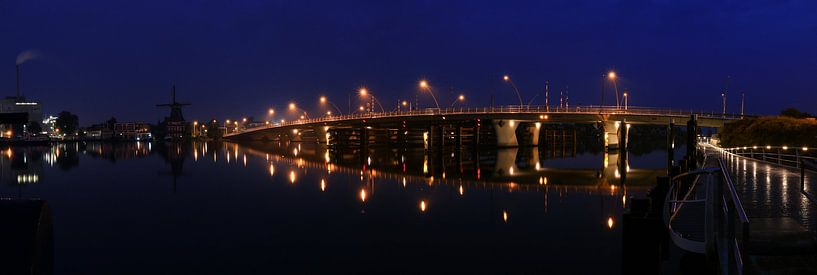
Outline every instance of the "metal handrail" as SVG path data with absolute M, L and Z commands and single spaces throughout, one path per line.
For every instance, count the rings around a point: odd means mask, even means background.
M 817 170 L 817 163 L 814 162 L 810 160 L 801 160 L 800 171 L 800 192 L 813 203 L 817 203 L 817 196 L 805 190 L 805 184 L 806 166 L 810 166 L 809 167 L 814 170 Z
M 592 106 L 561 107 L 517 105 L 509 105 L 505 106 L 479 107 L 452 107 L 439 109 L 431 108 L 405 111 L 399 110 L 383 112 L 369 112 L 327 116 L 289 121 L 250 128 L 227 134 L 228 136 L 256 130 L 307 124 L 334 122 L 349 120 L 383 118 L 428 115 L 457 115 L 480 114 L 515 113 L 561 114 L 639 115 L 657 115 L 680 116 L 697 115 L 704 118 L 739 119 L 749 116 L 734 114 L 718 114 L 713 112 L 676 110 L 647 107 L 630 106 L 626 109 L 615 106 Z
M 722 152 L 739 156 L 775 163 L 780 166 L 792 168 L 802 168 L 802 164 L 804 160 L 815 162 L 817 162 L 817 156 L 807 155 L 810 152 L 814 152 L 815 148 L 803 147 L 775 146 L 749 146 L 743 147 L 722 148 Z M 809 169 L 817 171 L 817 166 L 813 166 Z
M 716 190 L 716 203 L 721 211 L 714 211 L 717 215 L 714 220 L 716 221 L 718 230 L 717 245 L 719 256 L 722 257 L 721 264 L 722 272 L 726 274 L 743 274 L 744 268 L 744 264 L 747 258 L 746 248 L 749 243 L 750 232 L 749 219 L 744 209 L 741 201 L 735 189 L 734 184 L 728 172 L 726 164 L 722 158 L 718 158 L 718 164 L 721 171 L 721 184 Z M 738 236 L 736 226 L 740 222 L 742 236 Z
M 706 241 L 708 247 L 712 247 L 717 254 L 720 264 L 721 274 L 743 274 L 744 264 L 747 258 L 746 250 L 749 243 L 750 232 L 749 219 L 745 211 L 726 166 L 722 158 L 718 158 L 718 167 L 714 167 L 696 170 L 680 174 L 671 179 L 672 185 L 666 201 L 669 208 L 667 213 L 671 216 L 665 218 L 666 225 L 671 228 L 671 222 L 682 207 L 684 203 L 701 203 L 701 200 L 690 200 L 689 196 L 695 187 L 694 185 L 679 199 L 680 194 L 676 183 L 690 177 L 695 177 L 695 183 L 700 176 L 707 175 L 717 175 L 714 188 L 714 194 L 707 192 L 707 203 L 713 203 L 712 208 L 707 207 L 705 221 L 713 221 L 713 227 L 706 226 L 705 230 L 715 230 L 706 232 Z M 714 236 L 709 234 L 714 232 Z

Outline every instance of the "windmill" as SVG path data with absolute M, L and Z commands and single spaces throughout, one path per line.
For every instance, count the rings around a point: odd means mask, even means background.
M 164 123 L 166 128 L 165 133 L 167 134 L 165 138 L 175 139 L 179 139 L 183 138 L 189 134 L 186 130 L 186 122 L 183 116 L 182 111 L 182 107 L 192 105 L 188 103 L 181 103 L 176 101 L 176 88 L 174 83 L 172 87 L 171 94 L 171 102 L 166 104 L 157 104 L 157 107 L 170 107 L 170 116 L 165 117 Z
M 182 107 L 192 105 L 188 103 L 180 103 L 176 101 L 176 87 L 174 82 L 172 87 L 171 96 L 171 102 L 166 104 L 157 104 L 156 107 L 169 107 L 171 112 L 170 111 L 170 116 L 165 119 L 168 122 L 185 122 L 182 112 Z

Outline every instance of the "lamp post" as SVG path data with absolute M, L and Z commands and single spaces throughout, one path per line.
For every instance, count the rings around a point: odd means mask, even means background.
M 608 79 L 609 79 L 613 82 L 616 98 L 616 107 L 619 108 L 620 108 L 620 102 L 619 93 L 617 87 L 617 76 L 615 72 L 614 71 L 610 71 L 607 75 Z
M 628 93 L 626 90 L 623 92 L 624 108 L 625 111 L 628 110 Z
M 465 98 L 466 97 L 462 94 L 461 94 L 451 103 L 450 107 L 454 107 L 454 105 L 458 102 L 464 102 Z
M 319 100 L 321 104 L 327 104 L 327 103 L 336 109 L 338 113 L 340 115 L 342 115 L 342 111 L 332 102 L 328 100 L 326 96 L 321 96 Z
M 721 95 L 722 97 L 722 114 L 725 118 L 726 112 L 726 95 L 728 92 L 728 86 L 731 79 L 731 75 L 727 75 L 727 77 L 725 81 L 724 90 Z
M 440 107 L 431 87 L 430 86 L 426 80 L 421 80 L 419 83 L 419 87 L 422 89 L 428 90 L 431 95 L 433 100 L 434 100 L 435 105 L 438 110 L 440 109 Z
M 377 98 L 370 92 L 365 88 L 360 88 L 358 92 L 360 96 L 370 96 L 370 100 L 369 105 L 370 107 L 369 112 L 374 112 L 374 104 L 377 103 L 381 110 L 381 112 L 385 112 L 385 110 Z
M 523 105 L 522 100 L 521 101 L 521 96 L 517 88 L 514 83 L 508 75 L 504 75 L 503 78 L 504 81 L 508 83 L 512 87 L 518 98 L 520 109 Z
M 726 112 L 726 94 L 724 91 L 721 95 L 722 97 L 722 115 L 725 116 Z
M 290 102 L 292 103 L 289 103 L 289 110 L 297 112 L 302 112 L 304 117 L 307 119 L 309 119 L 310 118 L 307 111 L 304 110 L 297 107 L 297 106 L 294 102 Z

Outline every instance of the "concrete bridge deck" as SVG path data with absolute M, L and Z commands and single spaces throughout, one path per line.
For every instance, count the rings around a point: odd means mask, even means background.
M 369 134 L 370 130 L 391 130 L 389 140 L 406 141 L 410 139 L 419 140 L 428 148 L 433 142 L 443 143 L 448 138 L 457 138 L 456 144 L 461 144 L 463 135 L 479 143 L 481 128 L 489 129 L 498 147 L 513 147 L 521 145 L 538 145 L 539 129 L 541 125 L 550 123 L 597 124 L 605 131 L 605 144 L 617 148 L 620 133 L 619 126 L 623 123 L 630 125 L 668 125 L 674 122 L 686 122 L 691 116 L 696 115 L 700 127 L 721 128 L 725 123 L 744 117 L 739 115 L 652 108 L 634 107 L 625 108 L 612 106 L 581 106 L 566 108 L 559 108 L 544 106 L 498 106 L 489 107 L 433 109 L 406 111 L 359 113 L 352 114 L 320 117 L 274 123 L 254 128 L 250 128 L 226 134 L 225 138 L 235 140 L 280 140 L 285 139 L 295 142 L 305 141 L 303 137 L 306 132 L 314 142 L 330 142 L 332 135 L 331 130 L 352 129 L 358 144 L 364 139 L 368 142 L 371 138 Z M 335 132 L 335 138 L 341 138 L 339 132 Z M 350 140 L 347 133 L 342 139 Z M 517 136 L 526 135 L 526 140 Z

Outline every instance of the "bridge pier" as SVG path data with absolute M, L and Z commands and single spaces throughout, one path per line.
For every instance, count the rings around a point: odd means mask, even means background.
M 492 123 L 494 127 L 496 135 L 497 143 L 497 147 L 515 147 L 519 146 L 516 135 L 516 130 L 519 125 L 519 122 L 512 120 L 493 120 Z
M 317 125 L 312 126 L 312 127 L 315 134 L 317 143 L 324 143 L 328 145 L 329 143 L 329 138 L 330 136 L 329 131 L 330 127 L 329 126 Z
M 615 150 L 621 147 L 626 150 L 628 133 L 627 125 L 625 121 L 603 121 L 604 141 L 604 145 L 606 150 Z
M 542 126 L 542 122 L 534 122 L 532 127 L 527 127 L 526 129 L 531 136 L 530 143 L 525 145 L 533 146 L 537 146 L 539 145 L 539 141 L 540 131 Z
M 302 142 L 301 130 L 297 129 L 293 129 L 289 131 L 288 130 L 286 134 L 289 140 L 289 142 Z

